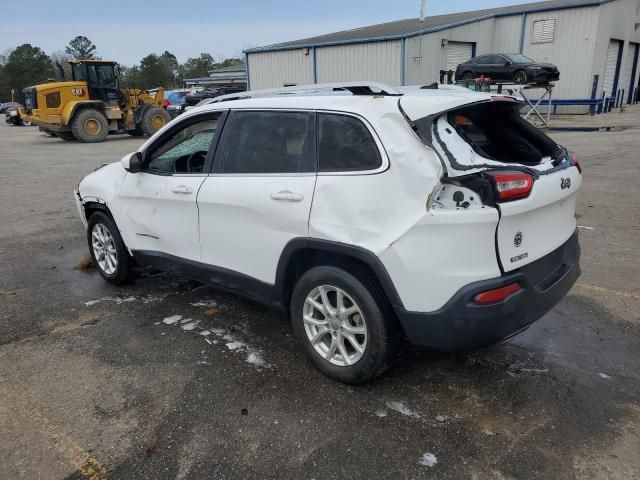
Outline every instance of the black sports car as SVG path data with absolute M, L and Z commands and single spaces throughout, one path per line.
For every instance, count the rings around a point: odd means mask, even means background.
M 557 66 L 547 63 L 539 63 L 521 54 L 486 54 L 474 58 L 457 66 L 455 74 L 455 80 L 471 80 L 481 76 L 486 77 L 496 82 L 511 82 L 519 84 L 543 84 L 559 80 L 560 75 Z

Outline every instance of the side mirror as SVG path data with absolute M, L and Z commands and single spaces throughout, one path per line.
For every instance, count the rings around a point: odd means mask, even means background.
M 504 65 L 505 66 L 511 66 L 512 64 L 512 62 L 510 61 L 506 61 Z
M 142 154 L 139 152 L 135 152 L 125 155 L 121 160 L 121 162 L 126 171 L 130 173 L 139 173 L 142 169 Z

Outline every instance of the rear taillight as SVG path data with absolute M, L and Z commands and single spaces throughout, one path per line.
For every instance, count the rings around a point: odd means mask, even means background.
M 582 169 L 580 164 L 577 158 L 577 156 L 574 152 L 570 152 L 569 155 L 569 160 L 571 164 L 577 168 L 579 173 L 582 173 Z
M 506 286 L 499 288 L 485 291 L 478 294 L 474 297 L 474 303 L 480 305 L 484 305 L 502 302 L 508 298 L 512 295 L 521 290 L 521 286 L 517 283 L 513 283 Z
M 511 201 L 528 197 L 532 189 L 533 183 L 533 178 L 530 174 L 519 172 L 488 172 L 488 175 L 493 179 L 498 196 L 498 200 L 502 202 Z

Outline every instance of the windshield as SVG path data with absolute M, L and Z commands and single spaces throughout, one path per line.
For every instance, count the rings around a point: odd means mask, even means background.
M 79 64 L 73 64 L 73 79 L 77 81 L 87 81 L 94 85 L 115 87 L 116 83 L 116 76 L 113 64 L 101 64 L 81 63 Z
M 535 61 L 521 54 L 510 54 L 505 56 L 514 63 L 520 63 L 518 64 L 527 63 L 536 63 Z

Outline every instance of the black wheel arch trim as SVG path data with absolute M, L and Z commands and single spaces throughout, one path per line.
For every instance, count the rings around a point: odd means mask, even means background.
M 371 269 L 384 293 L 393 307 L 404 307 L 390 277 L 383 264 L 374 253 L 363 248 L 326 240 L 302 238 L 294 238 L 284 247 L 277 266 L 275 283 L 272 284 L 233 270 L 179 257 L 162 252 L 145 250 L 132 250 L 132 254 L 138 264 L 150 266 L 158 269 L 187 277 L 244 295 L 260 302 L 279 307 L 287 307 L 287 289 L 286 280 L 288 269 L 295 254 L 303 250 L 307 250 L 351 257 L 364 263 Z
M 364 263 L 373 271 L 379 284 L 383 290 L 390 303 L 394 306 L 402 306 L 403 304 L 395 287 L 386 269 L 380 259 L 372 252 L 364 248 L 334 241 L 301 237 L 290 240 L 284 248 L 279 260 L 276 273 L 276 287 L 279 291 L 279 295 L 284 299 L 286 286 L 285 284 L 287 271 L 292 258 L 295 254 L 301 250 L 312 250 L 332 254 L 337 254 L 351 257 Z

